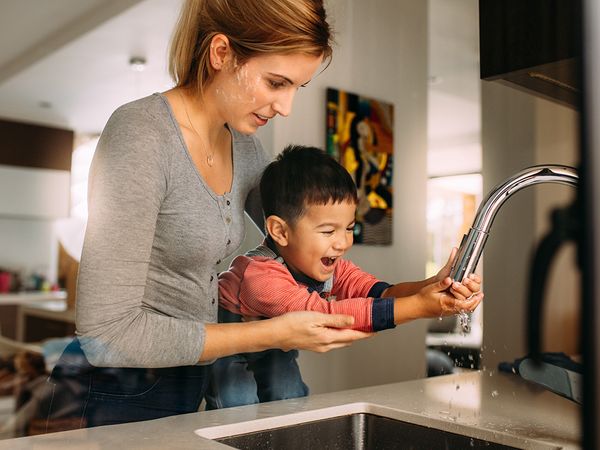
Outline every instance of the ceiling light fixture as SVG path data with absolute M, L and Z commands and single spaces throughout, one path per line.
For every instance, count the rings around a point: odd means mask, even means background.
M 142 57 L 135 56 L 130 58 L 129 63 L 130 66 L 133 71 L 140 72 L 144 71 L 144 70 L 146 66 L 146 59 Z

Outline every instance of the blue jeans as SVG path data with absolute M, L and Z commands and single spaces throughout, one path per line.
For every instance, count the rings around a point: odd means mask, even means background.
M 48 431 L 57 431 L 56 426 L 65 429 L 90 427 L 154 419 L 174 415 L 198 411 L 210 378 L 210 366 L 187 366 L 168 368 L 147 369 L 141 368 L 105 368 L 95 367 L 89 364 L 76 337 L 70 345 L 66 348 L 48 380 L 50 386 L 46 418 Z
M 307 396 L 309 391 L 301 376 L 299 367 L 297 363 L 298 351 L 294 350 L 286 352 L 280 350 L 272 349 L 260 352 L 244 353 L 218 359 L 213 365 L 210 383 L 205 397 L 207 410 L 217 409 Z M 241 322 L 242 318 L 238 315 L 219 308 L 219 323 Z

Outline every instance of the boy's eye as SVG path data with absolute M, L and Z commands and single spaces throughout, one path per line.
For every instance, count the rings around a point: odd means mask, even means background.
M 335 230 L 323 230 L 321 233 L 328 236 L 333 235 L 334 231 Z

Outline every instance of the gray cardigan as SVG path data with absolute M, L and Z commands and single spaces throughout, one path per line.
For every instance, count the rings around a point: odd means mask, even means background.
M 231 192 L 217 196 L 204 181 L 194 165 L 185 145 L 182 134 L 165 97 L 155 94 L 120 107 L 110 118 L 100 139 L 90 171 L 89 192 L 89 215 L 78 280 L 76 331 L 91 365 L 112 367 L 166 367 L 196 364 L 204 346 L 205 323 L 217 322 L 218 286 L 215 265 L 234 252 L 244 239 L 244 206 L 260 214 L 257 204 L 245 205 L 251 190 L 257 186 L 262 171 L 270 159 L 256 138 L 231 131 L 233 140 L 233 180 Z M 249 200 L 257 199 L 254 190 Z

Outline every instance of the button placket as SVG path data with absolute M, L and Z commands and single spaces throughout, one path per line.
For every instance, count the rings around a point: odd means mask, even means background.
M 231 244 L 231 239 L 230 226 L 232 221 L 231 214 L 231 201 L 229 198 L 225 197 L 225 209 L 224 207 L 225 212 L 224 217 L 225 215 L 226 231 L 227 238 L 226 242 L 226 246 L 232 245 Z

